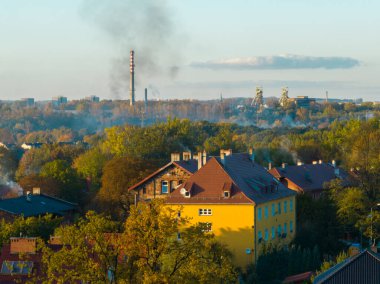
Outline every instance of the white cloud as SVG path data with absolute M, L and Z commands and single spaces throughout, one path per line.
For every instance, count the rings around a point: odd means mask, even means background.
M 318 57 L 294 55 L 280 55 L 278 56 L 266 56 L 246 57 L 242 57 L 218 60 L 213 60 L 201 62 L 194 62 L 190 65 L 197 68 L 220 69 L 233 69 L 238 70 L 261 69 L 316 69 L 320 68 L 327 69 L 346 69 L 355 67 L 360 65 L 359 61 L 353 58 L 345 57 Z

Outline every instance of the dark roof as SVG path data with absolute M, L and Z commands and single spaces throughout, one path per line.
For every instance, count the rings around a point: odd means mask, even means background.
M 262 203 L 277 199 L 295 195 L 294 191 L 290 190 L 280 183 L 261 166 L 255 163 L 250 159 L 250 155 L 246 153 L 239 153 L 226 156 L 223 162 L 219 157 L 213 157 L 184 184 L 173 191 L 168 197 L 166 203 L 245 203 L 249 204 L 256 203 Z M 182 195 L 183 188 L 191 193 L 190 199 Z M 225 198 L 223 194 L 225 190 L 230 192 L 230 197 Z
M 305 272 L 300 274 L 294 275 L 289 276 L 284 279 L 282 283 L 284 284 L 291 283 L 305 283 L 305 282 L 310 280 L 310 279 L 313 274 L 313 272 L 309 271 L 310 272 Z
M 63 215 L 68 211 L 75 210 L 77 206 L 76 204 L 72 203 L 56 198 L 42 194 L 37 195 L 31 195 L 29 202 L 25 196 L 0 200 L 0 211 L 5 211 L 12 214 L 17 215 L 23 215 L 24 217 L 37 216 L 46 214 Z
M 269 172 L 279 179 L 281 178 L 285 178 L 297 185 L 301 189 L 306 192 L 311 191 L 324 189 L 324 184 L 333 180 L 339 178 L 343 180 L 345 186 L 349 184 L 349 175 L 342 169 L 331 165 L 326 163 L 319 164 L 307 164 L 301 165 L 287 166 L 284 168 L 280 167 L 272 168 Z
M 323 273 L 317 276 L 314 280 L 313 284 L 328 283 L 334 284 L 337 283 L 353 283 L 372 284 L 376 284 L 380 283 L 380 255 L 368 250 L 366 250 L 355 256 L 351 257 L 344 261 L 339 263 Z
M 157 175 L 171 167 L 175 166 L 180 168 L 186 172 L 190 174 L 196 173 L 198 165 L 197 160 L 193 159 L 190 160 L 184 161 L 185 160 L 179 161 L 171 162 L 162 167 L 145 178 L 139 182 L 135 184 L 128 189 L 128 191 L 138 188 L 146 182 L 153 178 Z
M 198 169 L 198 164 L 197 160 L 193 159 L 189 160 L 184 160 L 172 162 L 183 169 L 189 173 L 194 174 Z

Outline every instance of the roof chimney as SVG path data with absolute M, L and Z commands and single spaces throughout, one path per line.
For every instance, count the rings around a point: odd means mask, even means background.
M 180 153 L 171 153 L 171 162 L 180 161 Z
M 270 161 L 268 164 L 268 170 L 271 170 L 272 168 L 272 163 Z
M 282 168 L 285 169 L 287 165 L 287 163 L 282 163 Z
M 183 160 L 186 161 L 191 160 L 192 159 L 191 154 L 191 152 L 189 151 L 185 151 L 187 152 L 183 152 Z
M 255 160 L 255 157 L 254 150 L 251 146 L 249 149 L 249 154 L 252 162 L 256 161 Z
M 30 191 L 27 191 L 26 196 L 26 200 L 29 202 L 31 202 L 31 199 L 32 195 Z
M 334 160 L 332 160 L 332 163 L 331 163 L 334 168 L 336 167 L 336 161 Z
M 32 193 L 33 191 L 33 195 L 40 195 L 41 193 L 41 192 L 40 188 L 33 188 Z
M 202 152 L 198 152 L 197 156 L 198 166 L 198 171 L 202 166 Z
M 224 167 L 225 164 L 225 159 L 226 153 L 225 155 L 224 151 L 221 150 L 220 155 L 221 162 Z
M 12 237 L 11 239 L 10 237 L 10 253 L 13 254 L 25 253 L 34 254 L 36 251 L 36 238 L 23 238 L 25 237 L 16 238 Z
M 204 166 L 206 164 L 207 160 L 207 154 L 205 150 L 203 151 L 202 162 L 202 166 Z

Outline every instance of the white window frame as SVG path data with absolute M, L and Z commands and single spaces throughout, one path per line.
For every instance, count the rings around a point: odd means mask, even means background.
M 201 216 L 211 216 L 212 214 L 212 209 L 206 208 L 207 209 L 203 208 L 199 208 L 198 211 L 198 215 Z

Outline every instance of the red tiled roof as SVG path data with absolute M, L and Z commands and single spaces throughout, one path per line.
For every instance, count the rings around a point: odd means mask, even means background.
M 167 203 L 241 203 L 253 203 L 234 183 L 234 182 L 221 166 L 214 156 L 194 175 L 185 183 L 183 187 L 192 193 L 190 198 L 186 198 L 180 193 L 181 187 L 177 188 L 170 194 L 166 200 Z M 230 198 L 224 198 L 224 191 L 226 187 L 231 191 Z
M 191 203 L 225 203 L 223 204 L 243 203 L 247 204 L 260 203 L 294 195 L 295 193 L 279 183 L 261 166 L 253 162 L 248 154 L 233 154 L 225 157 L 223 161 L 218 157 L 213 157 L 182 186 L 176 189 L 167 197 L 166 202 L 170 204 Z M 186 197 L 180 192 L 184 189 L 190 193 L 191 197 Z M 230 197 L 224 197 L 224 191 L 230 191 Z
M 278 179 L 285 178 L 295 184 L 305 192 L 315 191 L 324 189 L 324 184 L 338 178 L 342 179 L 345 184 L 349 185 L 349 175 L 343 169 L 339 168 L 335 168 L 329 164 L 323 163 L 321 164 L 311 164 L 288 166 L 284 168 L 280 167 L 272 168 L 269 172 Z M 338 176 L 335 171 L 335 170 L 339 171 Z

